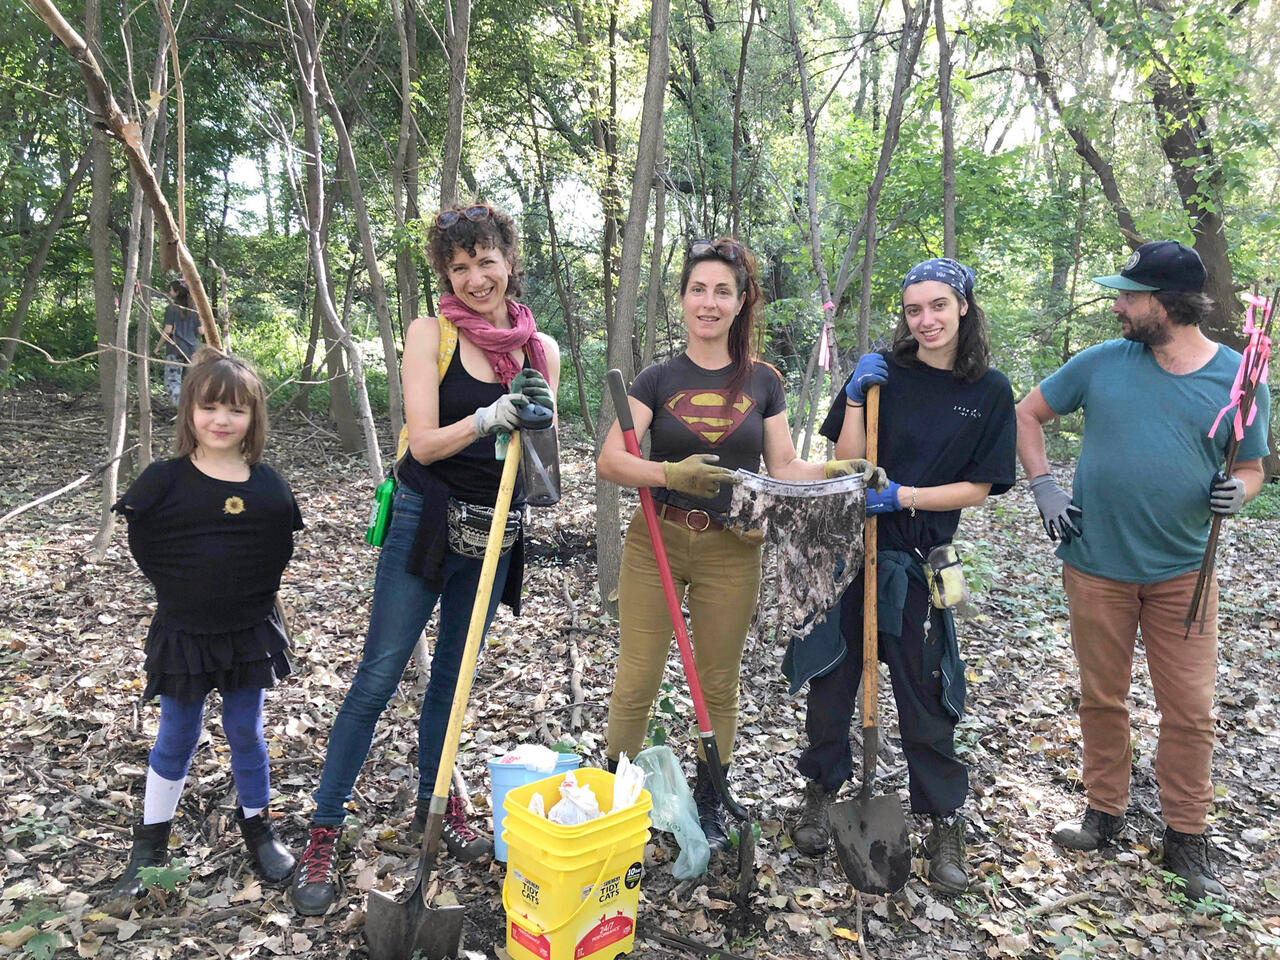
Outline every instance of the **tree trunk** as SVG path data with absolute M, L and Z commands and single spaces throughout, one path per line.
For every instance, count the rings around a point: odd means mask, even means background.
M 316 278 L 316 303 L 329 335 L 339 342 L 344 352 L 349 372 L 354 382 L 370 475 L 375 484 L 381 481 L 384 474 L 376 429 L 370 405 L 359 352 L 347 330 L 341 326 L 333 300 L 326 253 L 317 212 L 324 209 L 323 156 L 317 97 L 320 68 L 314 9 L 311 0 L 289 0 L 289 7 L 299 25 L 293 35 L 298 82 L 299 104 L 304 126 L 306 151 L 307 209 L 306 218 Z
M 657 314 L 664 301 L 663 294 L 664 280 L 663 261 L 664 235 L 666 211 L 666 183 L 663 157 L 660 149 L 656 166 L 657 172 L 654 185 L 655 195 L 654 202 L 655 206 L 654 221 L 645 313 L 646 325 L 639 368 L 643 369 L 653 362 L 657 332 Z
M 405 225 L 418 217 L 417 179 L 418 145 L 413 114 L 413 79 L 417 76 L 416 15 L 410 0 L 391 0 L 400 49 L 400 88 L 401 106 L 399 136 L 392 170 L 394 210 L 398 234 L 403 238 Z M 396 274 L 399 299 L 399 318 L 401 335 L 409 322 L 416 318 L 418 309 L 418 279 L 411 244 L 402 238 L 396 249 Z
M 92 168 L 92 191 L 89 212 L 89 242 L 93 272 L 94 310 L 98 352 L 97 360 L 101 402 L 105 422 L 109 424 L 115 420 L 112 406 L 118 357 L 112 349 L 116 316 L 111 250 L 110 206 L 114 180 L 107 134 L 95 125 L 91 129 L 90 151 Z M 101 60 L 101 0 L 86 0 L 85 13 L 86 31 L 85 42 L 92 54 Z M 90 105 L 94 112 L 106 108 L 95 104 L 96 97 L 90 96 Z
M 670 13 L 669 0 L 655 0 L 652 4 L 647 78 L 641 119 L 636 166 L 622 248 L 617 302 L 612 325 L 607 330 L 607 357 L 610 368 L 620 369 L 629 383 L 634 374 L 633 338 L 649 199 L 657 157 L 661 149 L 663 104 L 668 71 L 668 32 Z M 616 597 L 621 555 L 618 487 L 597 476 L 596 489 L 597 575 L 602 607 L 616 612 Z M 614 413 L 608 391 L 603 391 L 595 436 L 602 439 L 611 427 Z
M 20 293 L 6 331 L 7 339 L 0 346 L 0 379 L 6 374 L 14 358 L 25 319 L 36 292 L 40 275 L 44 267 L 54 239 L 74 201 L 74 196 L 91 164 L 92 147 L 82 155 L 56 204 L 46 219 L 39 244 L 26 268 Z
M 441 207 L 447 207 L 457 202 L 457 184 L 459 164 L 461 159 L 465 103 L 471 0 L 457 0 L 454 7 L 452 0 L 445 0 L 446 26 L 445 40 L 449 71 L 446 113 L 446 123 L 440 193 Z
M 739 154 L 742 137 L 741 114 L 743 89 L 747 60 L 747 54 L 758 6 L 758 0 L 751 0 L 747 22 L 742 39 L 733 100 L 733 125 L 731 151 L 730 190 L 730 234 L 735 237 L 739 237 L 740 225 Z
M 944 232 L 944 257 L 954 258 L 956 254 L 955 225 L 955 168 L 950 48 L 946 32 L 944 13 L 944 0 L 934 0 L 935 26 L 937 38 L 939 61 L 939 91 L 942 132 L 943 155 L 942 160 Z
M 404 424 L 403 400 L 399 374 L 398 350 L 383 279 L 378 262 L 369 215 L 360 182 L 353 148 L 345 121 L 327 81 L 327 77 L 317 48 L 315 58 L 316 68 L 317 94 L 325 106 L 335 130 L 339 149 L 339 165 L 346 171 L 347 192 L 350 197 L 380 332 L 386 368 L 392 435 L 398 436 Z
M 864 242 L 859 309 L 859 351 L 866 352 L 869 348 L 871 277 L 877 241 L 876 223 L 878 202 L 898 138 L 906 89 L 919 53 L 927 18 L 928 0 L 920 0 L 919 6 L 913 10 L 909 0 L 902 0 L 904 15 L 903 33 L 899 46 L 890 106 L 886 115 L 882 145 L 876 173 L 868 192 L 865 214 Z

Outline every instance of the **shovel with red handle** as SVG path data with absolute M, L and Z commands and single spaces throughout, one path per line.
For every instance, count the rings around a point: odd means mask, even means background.
M 638 492 L 661 580 L 667 605 L 694 707 L 703 751 L 715 789 L 726 811 L 739 823 L 738 846 L 739 851 L 737 901 L 744 906 L 754 882 L 754 826 L 748 813 L 732 796 L 725 778 L 715 735 L 706 706 L 682 609 L 680 598 L 676 590 L 653 499 L 648 487 L 641 487 Z M 623 374 L 614 368 L 608 372 L 609 387 L 627 451 L 638 458 L 642 455 L 635 432 Z

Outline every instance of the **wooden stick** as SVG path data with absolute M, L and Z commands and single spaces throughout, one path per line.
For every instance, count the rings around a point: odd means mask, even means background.
M 39 505 L 52 500 L 82 485 L 89 480 L 99 475 L 118 460 L 138 449 L 139 445 L 136 443 L 117 456 L 99 465 L 75 480 L 22 506 L 17 507 L 0 517 L 0 527 L 13 518 Z

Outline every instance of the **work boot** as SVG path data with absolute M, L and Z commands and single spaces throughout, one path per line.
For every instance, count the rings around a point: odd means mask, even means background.
M 465 802 L 461 796 L 449 795 L 441 835 L 450 854 L 456 860 L 468 862 L 493 853 L 494 849 L 492 840 L 471 827 L 468 821 Z M 431 799 L 418 800 L 411 829 L 420 837 L 426 825 Z
M 168 862 L 168 847 L 172 820 L 151 824 L 136 823 L 133 830 L 133 842 L 129 860 L 122 875 L 111 890 L 108 900 L 122 898 L 136 898 L 142 892 L 142 884 L 138 872 L 140 868 L 166 866 Z
M 1102 846 L 1110 845 L 1123 830 L 1126 822 L 1123 814 L 1118 816 L 1105 813 L 1087 805 L 1083 817 L 1078 821 L 1064 821 L 1055 826 L 1052 832 L 1053 841 L 1066 848 L 1081 851 L 1093 851 Z
M 696 778 L 693 792 L 701 828 L 712 852 L 723 851 L 729 844 L 726 815 L 721 796 L 717 789 L 708 764 L 704 759 L 697 759 Z M 724 765 L 723 769 L 727 771 L 729 765 Z
M 338 852 L 339 831 L 337 827 L 314 826 L 310 829 L 308 842 L 293 877 L 292 899 L 296 912 L 304 916 L 318 916 L 324 914 L 336 898 L 336 867 Z
M 1163 869 L 1173 873 L 1184 879 L 1187 898 L 1194 901 L 1200 901 L 1208 894 L 1222 901 L 1226 896 L 1226 890 L 1213 874 L 1208 857 L 1208 841 L 1203 834 L 1182 833 L 1166 827 L 1164 837 Z
M 244 817 L 242 809 L 237 809 L 236 819 L 245 842 L 260 876 L 270 883 L 279 883 L 291 876 L 297 861 L 288 849 L 276 836 L 265 810 L 250 818 Z
M 806 783 L 803 807 L 792 830 L 792 839 L 797 850 L 810 857 L 822 857 L 828 852 L 832 838 L 829 816 L 829 807 L 835 792 L 829 792 L 817 781 L 811 780 Z
M 930 883 L 947 893 L 957 895 L 966 893 L 969 883 L 964 836 L 965 818 L 956 812 L 944 817 L 935 815 L 932 818 L 932 828 L 924 843 L 924 856 L 930 860 L 929 875 Z

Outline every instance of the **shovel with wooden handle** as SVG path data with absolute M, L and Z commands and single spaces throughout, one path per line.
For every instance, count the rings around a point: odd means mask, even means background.
M 867 515 L 864 525 L 865 549 L 864 567 L 862 705 L 863 775 L 861 790 L 856 798 L 831 804 L 829 814 L 837 855 L 845 875 L 856 890 L 867 893 L 886 894 L 902 889 L 910 873 L 910 850 L 905 818 L 897 794 L 872 796 L 878 751 L 878 707 L 877 526 L 876 517 Z M 879 385 L 871 385 L 866 393 L 866 457 L 874 463 L 878 453 L 878 421 Z
M 438 764 L 435 784 L 421 845 L 415 883 L 407 896 L 399 901 L 379 891 L 369 892 L 364 929 L 370 960 L 441 960 L 461 956 L 464 907 L 456 904 L 434 906 L 428 903 L 425 881 L 439 845 L 456 755 L 502 545 L 502 541 L 521 457 L 519 431 L 512 432 L 504 463 L 451 710 Z

